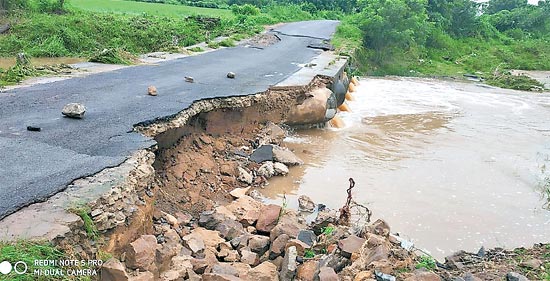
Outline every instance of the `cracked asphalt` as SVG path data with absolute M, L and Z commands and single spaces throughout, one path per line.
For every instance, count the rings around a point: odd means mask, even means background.
M 95 174 L 103 169 L 121 164 L 134 152 L 154 145 L 155 141 L 132 131 L 135 124 L 173 115 L 189 107 L 194 101 L 209 98 L 249 95 L 264 91 L 298 71 L 301 64 L 308 63 L 322 51 L 306 47 L 330 39 L 338 25 L 338 21 L 310 21 L 287 24 L 272 30 L 282 38 L 280 42 L 262 49 L 239 46 L 165 62 L 154 65 L 143 65 L 40 85 L 16 89 L 0 93 L 0 219 L 27 205 L 44 200 L 62 190 L 75 179 Z M 64 105 L 73 102 L 83 103 L 88 109 L 83 119 L 72 119 L 63 117 L 60 112 Z M 158 97 L 147 96 L 148 85 L 154 85 L 158 90 Z M 193 76 L 196 83 L 184 83 L 184 76 Z M 26 131 L 27 126 L 41 127 L 41 132 Z M 227 79 L 226 74 L 231 71 L 237 74 L 236 79 Z

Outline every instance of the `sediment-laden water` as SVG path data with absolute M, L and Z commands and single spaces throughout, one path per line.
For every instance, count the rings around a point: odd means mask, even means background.
M 354 193 L 355 201 L 369 205 L 375 217 L 387 220 L 396 232 L 414 241 L 417 247 L 426 249 L 439 259 L 460 249 L 475 251 L 481 246 L 510 248 L 550 241 L 550 211 L 543 208 L 546 201 L 542 191 L 544 180 L 550 173 L 550 95 L 504 90 L 475 84 L 413 78 L 377 79 L 361 79 L 361 84 L 349 105 L 353 112 L 338 113 L 346 124 L 345 128 L 300 131 L 286 141 L 307 164 L 293 169 L 288 177 L 272 179 L 270 185 L 261 192 L 273 202 L 281 203 L 283 193 L 287 195 L 289 207 L 296 207 L 296 195 L 305 194 L 317 202 L 335 208 L 341 207 L 345 201 L 349 177 L 353 177 L 357 183 Z

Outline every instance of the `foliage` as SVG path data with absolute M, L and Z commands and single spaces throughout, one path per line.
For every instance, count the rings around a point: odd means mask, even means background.
M 119 49 L 104 49 L 104 50 L 97 52 L 90 57 L 89 62 L 95 62 L 107 64 L 125 64 L 127 65 L 132 63 L 132 59 L 131 55 Z
M 418 269 L 423 268 L 428 270 L 432 270 L 436 268 L 436 263 L 433 257 L 429 256 L 421 256 L 420 259 L 416 265 L 417 270 Z
M 5 70 L 0 69 L 0 86 L 4 86 L 18 83 L 28 77 L 37 76 L 40 74 L 30 63 L 20 63 L 18 60 L 17 63 L 9 69 Z
M 260 13 L 260 9 L 253 5 L 249 4 L 244 4 L 246 5 L 232 5 L 231 7 L 231 11 L 236 15 L 252 16 L 259 15 Z
M 539 82 L 524 75 L 520 75 L 518 76 L 507 73 L 506 74 L 500 75 L 491 76 L 487 81 L 488 84 L 495 86 L 504 88 L 508 88 L 518 90 L 529 91 L 539 89 L 543 89 L 544 85 Z
M 328 226 L 321 229 L 322 234 L 323 234 L 327 236 L 331 236 L 333 233 L 335 229 L 335 228 L 331 226 Z
M 428 26 L 427 21 L 428 17 L 425 9 L 426 3 L 422 0 L 379 0 L 377 1 L 369 1 L 362 15 L 363 19 L 360 23 L 360 27 L 363 31 L 364 35 L 363 44 L 368 48 L 374 50 L 373 57 L 376 63 L 381 64 L 393 54 L 402 50 L 406 51 L 411 48 L 418 45 L 423 45 L 427 36 Z
M 315 256 L 315 252 L 311 249 L 306 249 L 304 252 L 304 258 L 314 258 Z

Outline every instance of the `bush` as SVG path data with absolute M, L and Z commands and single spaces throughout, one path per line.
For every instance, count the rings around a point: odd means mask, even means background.
M 231 10 L 235 15 L 252 16 L 259 15 L 260 13 L 260 9 L 254 6 L 249 4 L 238 6 L 240 5 L 233 5 L 231 6 Z

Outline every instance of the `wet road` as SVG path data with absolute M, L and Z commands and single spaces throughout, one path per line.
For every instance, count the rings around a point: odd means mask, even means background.
M 63 189 L 75 179 L 94 174 L 105 168 L 119 165 L 134 151 L 154 145 L 153 140 L 131 131 L 135 124 L 173 115 L 190 106 L 193 101 L 209 98 L 248 95 L 267 90 L 270 85 L 276 84 L 300 69 L 299 64 L 307 63 L 321 51 L 306 47 L 332 37 L 338 21 L 313 21 L 288 24 L 277 28 L 281 41 L 263 49 L 240 47 L 229 48 L 158 64 L 139 66 L 46 84 L 12 90 L 0 93 L 0 219 L 28 204 L 42 200 Z M 61 110 L 64 104 L 78 102 L 86 105 L 87 111 L 85 118 L 77 120 L 62 117 Z M 155 97 L 146 95 L 149 84 L 157 87 L 159 95 Z M 30 132 L 25 129 L 30 125 L 43 128 L 41 132 Z M 225 78 L 229 71 L 237 73 L 237 78 L 233 80 Z M 184 76 L 192 76 L 197 83 L 184 83 Z

